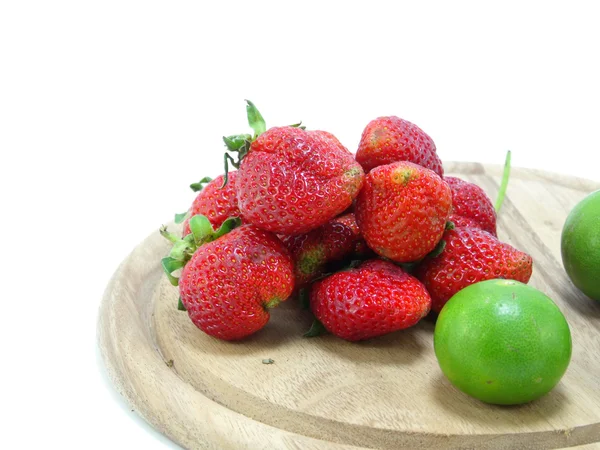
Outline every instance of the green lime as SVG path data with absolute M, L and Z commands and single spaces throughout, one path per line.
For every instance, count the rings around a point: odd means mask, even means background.
M 460 291 L 451 298 L 441 311 L 435 327 L 434 340 L 435 353 L 442 371 L 452 384 L 467 394 L 487 403 L 508 405 L 525 403 L 537 399 L 552 390 L 563 376 L 570 362 L 572 346 L 570 330 L 566 319 L 553 301 L 535 288 L 513 280 L 494 279 L 473 284 Z
M 600 189 L 588 195 L 571 210 L 564 224 L 561 237 L 561 251 L 563 264 L 568 275 L 575 286 L 590 298 L 600 301 Z

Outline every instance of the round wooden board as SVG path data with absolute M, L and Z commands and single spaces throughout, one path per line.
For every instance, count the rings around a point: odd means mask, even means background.
M 137 412 L 160 431 L 185 448 L 232 449 L 312 449 L 485 448 L 563 448 L 600 441 L 600 305 L 579 293 L 567 279 L 560 258 L 560 231 L 570 209 L 589 192 L 600 188 L 600 183 L 531 170 L 513 169 L 506 199 L 498 221 L 499 238 L 534 256 L 534 272 L 530 283 L 554 298 L 572 327 L 573 357 L 566 375 L 552 393 L 532 403 L 517 407 L 501 407 L 484 404 L 457 391 L 443 376 L 437 364 L 432 345 L 433 322 L 425 320 L 413 328 L 361 343 L 348 343 L 330 335 L 309 339 L 301 337 L 311 323 L 311 316 L 289 300 L 273 310 L 270 322 L 263 330 L 243 342 L 231 343 L 212 339 L 193 326 L 186 313 L 176 310 L 178 289 L 170 285 L 161 271 L 160 259 L 168 253 L 169 244 L 156 232 L 139 245 L 118 269 L 106 291 L 100 311 L 98 327 L 99 345 L 111 379 Z M 502 168 L 471 163 L 446 163 L 446 172 L 477 183 L 495 199 Z M 267 357 L 274 360 L 274 364 L 262 364 Z

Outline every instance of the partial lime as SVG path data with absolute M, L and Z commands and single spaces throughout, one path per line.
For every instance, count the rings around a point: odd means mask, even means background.
M 571 210 L 564 224 L 561 237 L 561 251 L 563 264 L 567 274 L 575 286 L 590 298 L 600 301 L 600 189 L 588 195 Z

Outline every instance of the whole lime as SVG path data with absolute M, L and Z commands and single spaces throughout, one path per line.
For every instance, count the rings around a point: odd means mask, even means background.
M 588 195 L 571 210 L 564 224 L 561 237 L 561 252 L 563 264 L 567 274 L 575 286 L 590 298 L 600 301 L 600 189 Z
M 442 371 L 452 384 L 465 393 L 487 403 L 508 405 L 525 403 L 537 399 L 552 390 L 563 376 L 570 362 L 572 347 L 570 328 L 561 311 L 551 299 L 537 289 L 513 280 L 494 279 L 477 283 L 467 287 L 455 294 L 440 312 L 434 331 L 434 343 L 435 353 Z

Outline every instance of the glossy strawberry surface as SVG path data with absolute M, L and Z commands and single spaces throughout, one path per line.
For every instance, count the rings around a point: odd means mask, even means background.
M 235 186 L 235 181 L 237 177 L 237 171 L 228 173 L 229 181 L 223 188 L 223 174 L 217 177 L 206 185 L 198 194 L 191 206 L 188 216 L 183 225 L 183 236 L 190 234 L 189 221 L 189 217 L 199 214 L 206 216 L 209 220 L 215 229 L 218 229 L 225 220 L 231 217 L 242 217 L 239 210 Z
M 375 168 L 365 177 L 365 184 L 358 197 L 355 206 L 356 219 L 365 241 L 377 254 L 398 262 L 411 262 L 422 258 L 434 249 L 442 237 L 451 207 L 451 194 L 449 186 L 436 174 L 430 170 L 409 162 L 397 162 Z
M 339 337 L 351 341 L 358 341 L 386 334 L 413 326 L 430 311 L 431 299 L 423 284 L 392 263 L 380 260 L 369 260 L 357 268 L 337 273 L 315 283 L 312 288 L 310 296 L 311 309 L 316 317 L 329 331 Z
M 455 293 L 468 286 L 477 282 L 497 278 L 512 279 L 526 284 L 532 275 L 532 258 L 527 254 L 514 248 L 507 243 L 503 243 L 489 233 L 477 228 L 462 228 L 458 227 L 453 230 L 445 231 L 443 238 L 446 243 L 445 247 L 441 254 L 436 257 L 425 260 L 416 270 L 415 275 L 424 283 L 432 298 L 432 310 L 439 313 L 444 305 Z
M 455 227 L 466 227 L 481 228 L 480 224 L 474 220 L 466 217 L 454 214 L 450 214 L 450 216 L 448 220 L 453 223 Z
M 357 160 L 363 168 L 367 172 L 378 166 L 398 161 L 407 161 L 415 163 L 432 170 L 443 177 L 443 170 L 442 163 L 437 154 L 434 142 L 425 132 L 416 125 L 408 121 L 395 116 L 388 116 L 378 118 L 370 122 L 363 131 L 356 155 Z
M 294 274 L 293 265 L 289 252 L 276 236 L 250 225 L 243 225 L 214 241 L 200 246 L 183 269 L 179 282 L 181 300 L 194 324 L 207 334 L 225 340 L 234 340 L 243 338 L 263 328 L 269 319 L 269 309 L 290 296 L 294 287 Z
M 291 253 L 295 265 L 296 287 L 301 287 L 322 274 L 326 264 L 331 261 L 339 260 L 349 256 L 358 251 L 364 251 L 364 242 L 360 234 L 354 215 L 350 213 L 333 219 L 324 225 L 306 234 L 295 236 L 284 236 L 282 240 Z
M 351 153 L 330 133 L 318 131 L 308 131 L 295 127 L 274 127 L 261 134 L 252 144 L 250 150 L 241 163 L 236 183 L 238 203 L 244 222 L 253 224 L 260 228 L 280 234 L 295 235 L 306 233 L 324 224 L 348 208 L 362 187 L 364 179 L 364 172 Z
M 466 225 L 471 223 L 465 220 L 461 220 L 460 216 L 473 222 L 480 228 L 496 236 L 496 212 L 491 201 L 483 189 L 475 184 L 456 177 L 448 177 L 443 178 L 450 186 L 452 193 L 452 211 L 450 220 L 461 225 Z
M 354 245 L 350 256 L 359 258 L 374 257 L 376 256 L 372 250 L 367 245 L 363 238 L 357 223 L 354 212 L 349 213 L 345 213 L 332 220 L 341 223 L 352 231 L 352 240 Z

